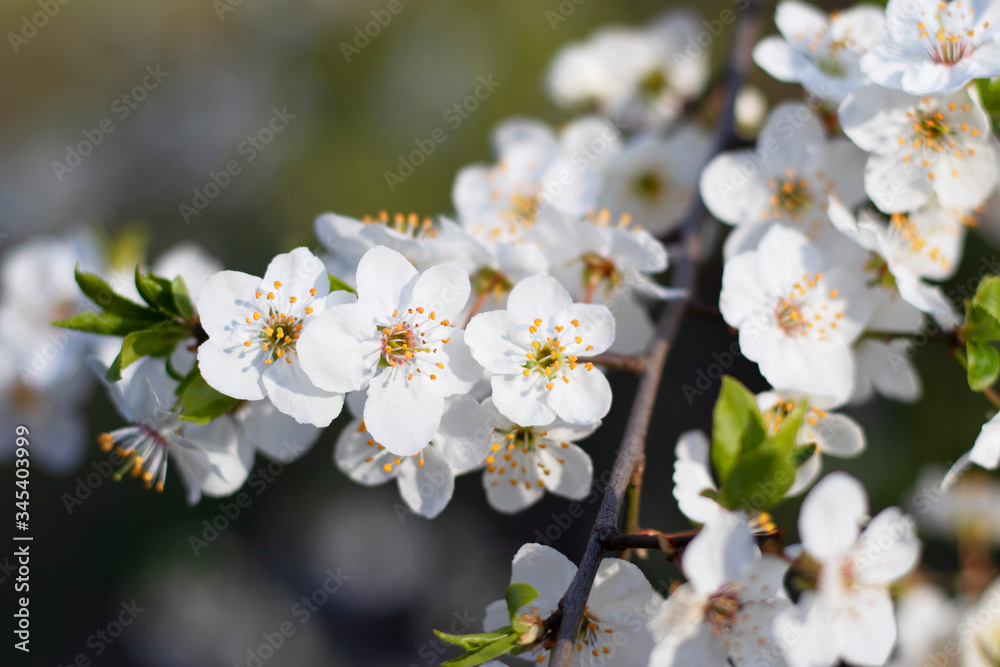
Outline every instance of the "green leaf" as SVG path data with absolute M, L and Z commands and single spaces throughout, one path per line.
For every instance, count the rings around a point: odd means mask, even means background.
M 973 304 L 982 308 L 994 318 L 1000 321 L 1000 277 L 991 275 L 987 276 L 982 279 L 972 300 Z
M 347 291 L 356 294 L 356 290 L 346 283 L 332 274 L 328 274 L 331 292 L 336 291 Z
M 496 640 L 504 637 L 512 633 L 512 626 L 507 626 L 496 631 L 463 635 L 456 635 L 434 630 L 435 635 L 444 641 L 470 650 L 480 648 Z
M 797 469 L 806 463 L 817 452 L 818 448 L 815 443 L 811 443 L 794 448 L 792 454 L 792 464 Z
M 441 667 L 471 667 L 478 665 L 505 654 L 515 645 L 518 639 L 518 634 L 509 634 L 486 645 L 479 649 L 467 652 L 465 655 L 441 663 Z
M 139 320 L 127 318 L 111 313 L 101 313 L 94 311 L 86 311 L 62 320 L 51 322 L 55 326 L 103 335 L 124 336 L 136 331 L 148 329 L 152 323 L 148 320 Z
M 727 508 L 734 510 L 743 509 L 752 515 L 768 509 L 778 503 L 793 483 L 796 471 L 792 456 L 787 452 L 780 451 L 770 442 L 740 456 L 721 491 Z
M 736 380 L 729 376 L 724 376 L 718 400 L 714 406 L 711 458 L 720 480 L 724 483 L 740 455 L 754 449 L 765 440 L 766 432 L 762 417 L 753 393 Z
M 175 392 L 180 399 L 181 409 L 180 415 L 182 419 L 200 423 L 206 423 L 230 411 L 238 404 L 239 400 L 225 395 L 214 389 L 205 382 L 196 363 L 193 369 L 178 386 Z
M 506 591 L 505 597 L 507 604 L 509 615 L 512 621 L 520 609 L 534 600 L 539 596 L 538 591 L 533 587 L 525 583 L 514 583 L 509 585 Z
M 984 308 L 966 300 L 966 320 L 962 328 L 962 334 L 966 341 L 985 342 L 1000 340 L 1000 322 Z
M 1000 372 L 1000 355 L 992 344 L 980 342 L 971 341 L 966 344 L 967 360 L 967 373 L 969 386 L 974 391 L 981 391 L 990 387 L 995 383 Z
M 127 367 L 145 356 L 161 357 L 169 355 L 180 341 L 190 334 L 187 328 L 172 324 L 167 326 L 129 333 L 125 338 L 120 352 L 107 372 L 106 379 L 110 382 L 116 382 L 120 380 L 122 371 Z
M 194 308 L 184 279 L 179 275 L 172 280 L 172 292 L 174 304 L 179 315 L 186 320 L 192 319 L 194 315 Z
M 796 404 L 791 413 L 785 415 L 775 433 L 767 441 L 773 445 L 777 451 L 789 454 L 794 450 L 796 444 L 797 436 L 806 413 L 809 410 L 808 401 L 804 400 L 800 400 Z
M 991 119 L 995 128 L 1000 120 L 1000 78 L 992 79 L 977 79 L 976 84 L 984 108 Z
M 171 286 L 170 281 L 156 276 L 151 273 L 144 274 L 139 265 L 136 265 L 134 274 L 136 287 L 142 299 L 152 308 L 173 314 L 173 300 L 171 294 Z
M 115 292 L 104 279 L 96 275 L 82 272 L 77 268 L 75 272 L 76 282 L 87 297 L 105 311 L 128 319 L 143 320 L 153 323 L 166 319 L 164 315 L 155 310 L 139 304 Z

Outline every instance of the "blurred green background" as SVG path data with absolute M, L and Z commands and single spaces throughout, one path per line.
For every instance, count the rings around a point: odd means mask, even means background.
M 301 244 L 315 246 L 311 220 L 327 210 L 357 216 L 385 209 L 426 214 L 449 211 L 452 178 L 461 165 L 490 158 L 488 136 L 493 124 L 510 115 L 535 116 L 557 123 L 568 118 L 545 99 L 542 82 L 547 63 L 559 47 L 609 22 L 642 23 L 668 7 L 664 2 L 592 0 L 478 2 L 401 0 L 401 11 L 349 60 L 343 51 L 387 1 L 264 0 L 140 2 L 69 0 L 29 38 L 24 21 L 41 10 L 38 2 L 9 0 L 0 7 L 0 23 L 6 36 L 0 68 L 5 94 L 0 110 L 0 231 L 8 248 L 27 238 L 89 223 L 112 234 L 137 220 L 147 225 L 151 258 L 181 240 L 196 240 L 234 269 L 259 273 L 273 255 Z M 6 641 L 0 651 L 6 664 L 69 665 L 81 654 L 94 665 L 242 665 L 286 621 L 297 629 L 263 665 L 433 665 L 445 657 L 430 630 L 477 630 L 487 603 L 502 596 L 514 552 L 547 532 L 552 545 L 578 561 L 598 502 L 588 502 L 583 519 L 565 522 L 567 501 L 550 496 L 526 513 L 507 518 L 488 509 L 477 473 L 460 479 L 452 505 L 434 522 L 397 515 L 395 485 L 366 490 L 338 473 L 330 457 L 341 418 L 308 455 L 249 489 L 253 502 L 196 556 L 189 541 L 225 512 L 225 501 L 210 499 L 188 509 L 176 478 L 162 495 L 144 492 L 138 484 L 103 482 L 70 514 L 61 497 L 76 490 L 79 478 L 33 475 L 32 653 L 25 657 Z M 968 393 L 961 370 L 931 344 L 918 357 L 929 397 L 915 407 L 878 402 L 851 411 L 867 428 L 870 449 L 859 460 L 824 462 L 856 473 L 870 489 L 875 509 L 902 501 L 918 470 L 928 461 L 951 461 L 970 446 L 986 415 L 987 403 Z M 681 391 L 733 341 L 723 324 L 694 318 L 686 324 L 670 361 L 651 430 L 641 523 L 663 530 L 687 528 L 670 494 L 674 441 L 682 430 L 708 427 L 718 382 L 690 407 Z M 632 378 L 615 375 L 615 407 L 600 432 L 584 444 L 595 460 L 595 476 L 609 469 L 634 388 Z M 406 181 L 391 191 L 383 174 L 440 126 L 448 137 Z M 243 169 L 200 213 L 186 222 L 180 208 L 234 158 Z M 115 126 L 78 166 L 57 176 L 52 164 L 109 117 Z M 457 129 L 443 114 L 475 90 L 482 75 L 501 84 Z M 275 108 L 295 116 L 248 164 L 244 141 L 267 125 Z M 303 623 L 295 602 L 314 593 L 337 568 L 348 580 Z M 91 436 L 121 425 L 104 395 L 95 395 L 88 407 Z M 98 637 L 132 599 L 144 611 L 109 645 Z M 166 75 L 133 109 L 117 104 L 157 65 Z M 662 591 L 678 573 L 655 554 L 643 566 Z M 755 71 L 753 79 L 773 102 L 800 93 Z M 757 390 L 765 387 L 753 364 L 741 359 L 729 371 Z M 708 265 L 701 288 L 706 302 L 717 298 L 721 265 Z M 973 271 L 992 248 L 973 236 L 965 264 Z M 694 6 L 707 20 L 736 5 L 728 0 L 710 0 Z M 6 623 L 13 608 L 12 575 L 0 567 Z M 83 477 L 105 458 L 94 445 L 78 475 Z M 948 548 L 931 546 L 932 557 L 951 567 Z M 712 46 L 718 64 L 732 28 Z M 777 511 L 779 522 L 794 517 L 794 503 Z M 764 35 L 773 31 L 771 5 L 765 7 Z M 13 467 L 2 471 L 4 489 L 13 489 Z

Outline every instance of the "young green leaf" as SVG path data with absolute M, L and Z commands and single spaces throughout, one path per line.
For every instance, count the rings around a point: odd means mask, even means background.
M 1000 355 L 995 347 L 989 343 L 970 341 L 966 343 L 967 363 L 967 375 L 970 388 L 974 391 L 982 391 L 990 387 L 995 383 L 1000 372 Z
M 966 320 L 961 330 L 964 340 L 978 342 L 988 342 L 1000 340 L 1000 322 L 984 308 L 966 300 Z
M 505 654 L 516 645 L 518 638 L 518 634 L 509 634 L 486 645 L 481 648 L 469 651 L 464 655 L 441 663 L 441 667 L 473 667 Z
M 130 333 L 125 338 L 120 352 L 107 372 L 106 379 L 110 382 L 116 382 L 121 380 L 123 370 L 130 365 L 145 356 L 161 357 L 168 356 L 180 341 L 191 333 L 187 328 L 177 325 L 170 325 Z
M 713 412 L 713 425 L 711 455 L 712 462 L 720 478 L 724 482 L 741 454 L 755 448 L 765 440 L 766 432 L 763 420 L 754 395 L 746 387 L 730 376 L 723 376 L 720 393 Z
M 985 78 L 976 80 L 976 84 L 983 107 L 989 116 L 995 128 L 1000 124 L 1000 78 Z
M 802 423 L 809 408 L 807 401 L 802 400 L 797 402 L 791 413 L 785 414 L 776 431 L 768 440 L 769 443 L 773 444 L 776 450 L 788 454 L 792 452 L 796 444 L 796 440 Z
M 462 635 L 448 634 L 434 629 L 435 635 L 444 641 L 448 643 L 460 646 L 468 650 L 477 649 L 513 633 L 512 626 L 507 626 L 496 631 Z
M 356 294 L 356 290 L 346 283 L 332 274 L 328 274 L 331 292 L 338 291 L 347 291 Z
M 810 443 L 795 448 L 792 453 L 792 464 L 796 469 L 804 465 L 814 454 L 815 456 L 818 449 L 816 443 Z
M 172 316 L 178 315 L 172 293 L 172 286 L 171 281 L 150 273 L 143 274 L 137 264 L 135 271 L 135 284 L 140 295 L 149 306 Z
M 514 583 L 509 585 L 506 591 L 505 597 L 507 604 L 509 615 L 512 621 L 520 609 L 537 598 L 539 594 L 535 588 L 525 583 Z
M 745 510 L 752 515 L 768 509 L 781 501 L 794 481 L 796 470 L 793 464 L 793 458 L 788 452 L 780 451 L 770 442 L 742 455 L 732 470 L 721 491 L 726 507 L 733 510 Z
M 164 315 L 151 308 L 139 304 L 115 292 L 103 278 L 93 274 L 81 272 L 78 267 L 75 271 L 76 282 L 87 297 L 105 311 L 125 318 L 139 320 L 146 320 L 152 323 L 166 319 Z
M 230 411 L 238 404 L 239 400 L 222 394 L 207 384 L 201 375 L 197 363 L 192 370 L 178 386 L 175 392 L 180 399 L 181 407 L 181 418 L 193 422 L 206 423 Z
M 172 290 L 173 300 L 178 314 L 186 320 L 190 320 L 194 315 L 194 308 L 184 279 L 179 275 L 172 280 Z
M 1000 319 L 1000 277 L 993 275 L 983 277 L 978 286 L 975 294 L 973 298 L 973 304 L 981 307 L 996 319 Z
M 148 320 L 137 320 L 110 313 L 101 313 L 94 311 L 85 311 L 65 319 L 51 322 L 55 326 L 103 335 L 125 336 L 133 332 L 148 329 L 152 323 Z

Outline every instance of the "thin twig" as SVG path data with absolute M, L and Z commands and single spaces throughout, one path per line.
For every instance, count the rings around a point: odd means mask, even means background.
M 550 667 L 569 667 L 575 650 L 574 646 L 586 603 L 601 561 L 608 552 L 604 542 L 616 533 L 625 490 L 631 479 L 637 462 L 642 460 L 646 436 L 665 362 L 687 307 L 687 298 L 668 302 L 661 316 L 657 333 L 646 355 L 647 362 L 639 382 L 636 397 L 603 499 L 584 554 L 574 578 L 555 611 L 545 622 L 550 634 L 558 631 L 550 662 Z M 735 137 L 735 99 L 750 66 L 750 53 L 758 33 L 759 0 L 750 0 L 740 16 L 731 48 L 725 78 L 725 102 L 712 155 L 718 154 L 732 144 Z M 672 286 L 693 294 L 696 288 L 697 260 L 701 256 L 699 226 L 706 213 L 704 202 L 697 196 L 681 227 L 681 243 L 684 250 L 675 265 Z
M 622 355 L 610 353 L 606 353 L 589 357 L 580 357 L 579 363 L 591 362 L 597 365 L 601 365 L 616 370 L 626 371 L 637 376 L 642 373 L 646 364 L 646 360 L 644 356 L 640 355 Z

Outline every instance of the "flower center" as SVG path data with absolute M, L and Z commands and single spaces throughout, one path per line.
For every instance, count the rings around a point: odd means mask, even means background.
M 634 177 L 632 182 L 634 191 L 639 198 L 649 201 L 656 201 L 666 192 L 667 188 L 660 175 L 653 170 L 649 170 Z
M 668 86 L 668 81 L 665 73 L 659 69 L 648 72 L 639 82 L 638 87 L 641 96 L 648 100 L 656 99 Z
M 438 321 L 436 311 L 426 312 L 424 307 L 409 308 L 401 318 L 398 310 L 394 310 L 390 319 L 392 323 L 381 328 L 381 353 L 379 365 L 385 367 L 403 367 L 408 371 L 407 380 L 412 380 L 416 374 L 423 374 L 427 364 L 431 364 L 437 369 L 445 369 L 445 364 L 440 361 L 435 361 L 439 348 L 428 343 L 427 335 L 438 326 L 446 327 L 450 325 L 449 320 L 445 319 Z M 436 339 L 432 336 L 434 344 L 447 344 L 451 338 Z M 432 372 L 426 375 L 431 380 L 437 380 L 437 375 Z
M 824 278 L 822 273 L 811 274 L 805 273 L 799 282 L 794 283 L 788 294 L 778 299 L 773 312 L 777 327 L 788 336 L 795 335 L 806 336 L 813 332 L 820 340 L 825 340 L 829 329 L 837 329 L 839 320 L 843 319 L 843 310 L 832 308 L 833 304 L 823 301 L 816 301 L 824 297 L 816 297 L 814 291 Z M 829 299 L 836 299 L 839 295 L 838 289 L 831 289 L 828 293 Z
M 270 353 L 264 361 L 264 365 L 269 365 L 275 361 L 282 358 L 290 365 L 295 354 L 296 342 L 302 329 L 304 316 L 310 315 L 314 309 L 307 305 L 302 309 L 303 305 L 310 303 L 317 293 L 315 288 L 310 289 L 304 303 L 299 303 L 298 296 L 282 294 L 282 281 L 273 281 L 273 291 L 255 291 L 252 313 L 245 320 L 248 325 L 257 327 L 257 336 L 246 341 L 244 345 L 249 348 L 259 345 L 261 350 Z M 296 313 L 301 312 L 305 315 L 292 314 L 293 309 Z
M 771 211 L 765 211 L 765 218 L 769 213 L 770 217 L 777 218 L 788 216 L 795 218 L 811 208 L 813 202 L 809 181 L 805 178 L 797 178 L 793 169 L 787 169 L 784 178 L 769 181 L 767 185 L 772 192 L 768 201 Z
M 732 629 L 737 615 L 743 606 L 735 592 L 728 591 L 717 594 L 710 598 L 705 608 L 705 619 L 713 628 L 715 634 L 727 633 Z
M 933 113 L 921 111 L 917 113 L 915 119 L 912 124 L 914 133 L 914 142 L 922 140 L 930 149 L 940 150 L 944 147 L 939 144 L 947 143 L 952 133 L 945 121 L 944 114 L 939 111 Z
M 400 363 L 404 363 L 413 357 L 416 352 L 428 352 L 428 348 L 420 346 L 422 340 L 418 339 L 416 332 L 405 322 L 398 322 L 393 326 L 382 328 L 382 356 L 379 365 L 388 366 L 394 366 Z
M 497 429 L 494 434 L 494 442 L 491 453 L 486 460 L 486 477 L 493 488 L 506 479 L 512 487 L 522 483 L 527 491 L 536 488 L 545 488 L 545 478 L 551 474 L 551 470 L 539 455 L 540 451 L 548 449 L 551 444 L 544 441 L 547 431 L 537 431 L 533 428 L 516 426 L 508 430 Z M 557 454 L 553 454 L 557 463 L 563 465 L 566 461 Z M 563 450 L 569 447 L 568 443 L 558 443 Z
M 925 23 L 921 21 L 916 24 L 919 33 L 919 38 L 923 40 L 930 56 L 934 62 L 948 66 L 952 66 L 971 54 L 976 49 L 973 40 L 975 33 L 973 29 L 959 26 L 963 24 L 967 25 L 971 23 L 971 10 L 964 9 L 959 2 L 955 8 L 949 8 L 946 15 L 949 28 L 944 27 L 945 20 L 942 16 L 942 12 L 937 13 L 938 27 L 932 36 Z M 941 8 L 947 7 L 942 3 Z M 984 27 L 988 26 L 987 22 Z
M 578 635 L 576 647 L 579 652 L 584 651 L 585 647 L 589 649 L 593 657 L 599 657 L 602 653 L 606 655 L 611 652 L 605 642 L 614 631 L 609 628 L 601 628 L 601 622 L 586 606 L 584 615 Z
M 566 372 L 575 370 L 578 364 L 578 359 L 576 355 L 566 353 L 566 346 L 561 344 L 558 338 L 543 337 L 538 332 L 544 321 L 540 318 L 536 318 L 529 327 L 529 332 L 532 336 L 539 335 L 538 339 L 531 341 L 532 350 L 526 353 L 526 361 L 523 365 L 523 373 L 524 377 L 530 377 L 532 373 L 538 373 L 546 379 L 546 388 L 551 390 L 554 386 L 553 379 L 559 378 L 566 383 L 571 382 Z M 582 345 L 583 337 L 579 335 L 572 335 L 575 345 Z M 580 325 L 579 320 L 575 319 L 570 322 L 574 334 Z M 585 363 L 586 371 L 592 371 L 595 365 L 589 361 Z M 560 333 L 565 330 L 566 326 L 555 326 L 555 332 Z M 584 349 L 589 352 L 594 348 L 591 344 Z
M 805 320 L 802 315 L 801 304 L 793 298 L 782 298 L 775 308 L 775 315 L 779 328 L 787 334 L 794 334 L 801 330 L 805 325 Z

